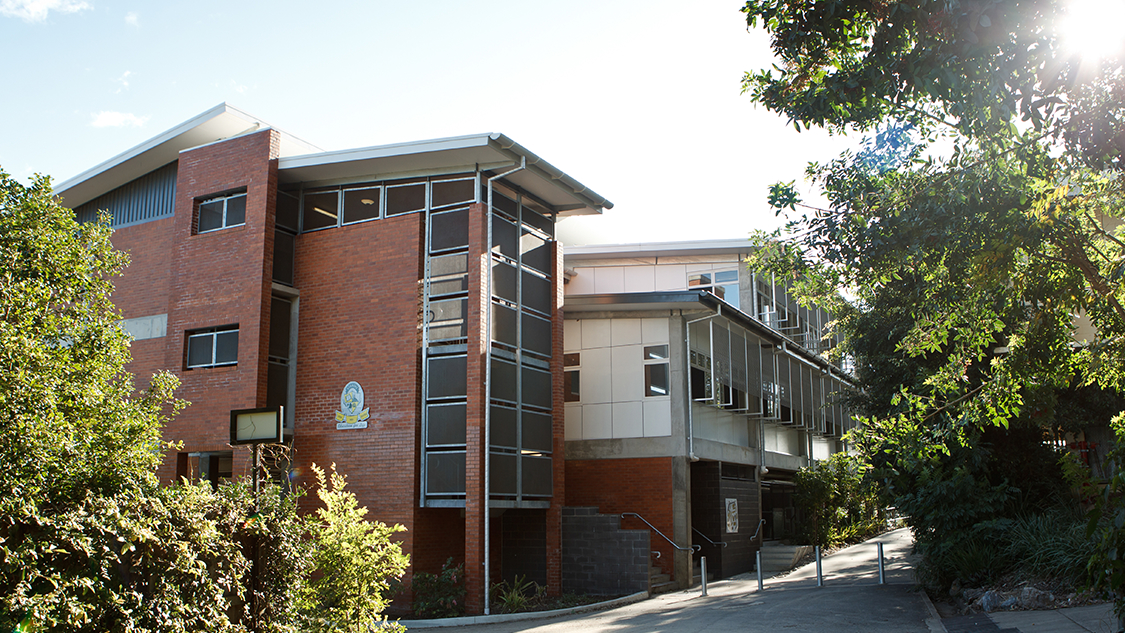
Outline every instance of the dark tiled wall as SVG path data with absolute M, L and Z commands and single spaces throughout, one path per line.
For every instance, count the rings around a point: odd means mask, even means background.
M 693 544 L 703 546 L 700 555 L 707 557 L 709 572 L 717 578 L 723 578 L 754 570 L 755 556 L 761 539 L 752 539 L 761 516 L 758 482 L 721 477 L 721 463 L 700 461 L 692 464 L 691 478 L 692 486 L 692 526 L 715 542 L 726 542 L 726 546 L 713 546 L 693 531 Z M 738 506 L 738 532 L 727 534 L 725 499 L 736 498 Z

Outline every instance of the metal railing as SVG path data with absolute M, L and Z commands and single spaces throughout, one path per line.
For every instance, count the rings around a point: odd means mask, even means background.
M 729 543 L 722 541 L 716 542 L 707 537 L 706 535 L 696 528 L 693 527 L 692 530 L 706 541 L 713 546 L 720 546 L 725 548 Z
M 756 540 L 761 532 L 761 528 L 765 525 L 766 521 L 763 517 L 759 523 L 756 531 L 752 537 L 751 536 L 751 541 Z
M 691 552 L 700 550 L 701 546 L 697 545 L 693 545 L 690 547 L 679 546 L 659 530 L 640 515 L 632 512 L 621 513 L 621 519 L 630 516 L 635 517 L 643 522 L 654 532 L 668 542 L 671 546 L 677 550 Z

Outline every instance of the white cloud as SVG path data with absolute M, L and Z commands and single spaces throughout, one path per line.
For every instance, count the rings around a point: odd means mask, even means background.
M 99 128 L 108 127 L 143 126 L 150 117 L 139 117 L 134 114 L 108 111 L 102 111 L 92 116 L 91 126 Z
M 139 28 L 140 26 L 139 14 L 135 12 L 130 12 L 126 14 L 125 19 L 126 24 Z
M 29 22 L 39 22 L 46 19 L 49 12 L 53 10 L 63 13 L 72 13 L 93 8 L 90 4 L 81 0 L 0 0 L 0 15 L 21 18 Z
M 129 86 L 128 77 L 132 74 L 131 71 L 125 71 L 120 77 L 114 80 L 115 82 L 120 83 L 123 89 L 127 89 Z M 117 92 L 121 92 L 120 88 Z

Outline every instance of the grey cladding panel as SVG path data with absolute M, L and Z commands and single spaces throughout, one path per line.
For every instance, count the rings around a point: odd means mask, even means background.
M 99 211 L 105 210 L 111 214 L 111 226 L 116 228 L 173 216 L 178 163 L 174 161 L 78 207 L 74 209 L 77 222 L 92 222 L 97 220 Z

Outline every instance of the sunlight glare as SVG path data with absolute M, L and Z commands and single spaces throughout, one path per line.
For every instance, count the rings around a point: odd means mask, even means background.
M 1059 27 L 1059 31 L 1063 45 L 1066 49 L 1087 59 L 1100 59 L 1121 53 L 1125 42 L 1125 30 L 1121 27 L 1125 19 L 1125 0 L 1072 0 L 1068 8 L 1067 13 Z

